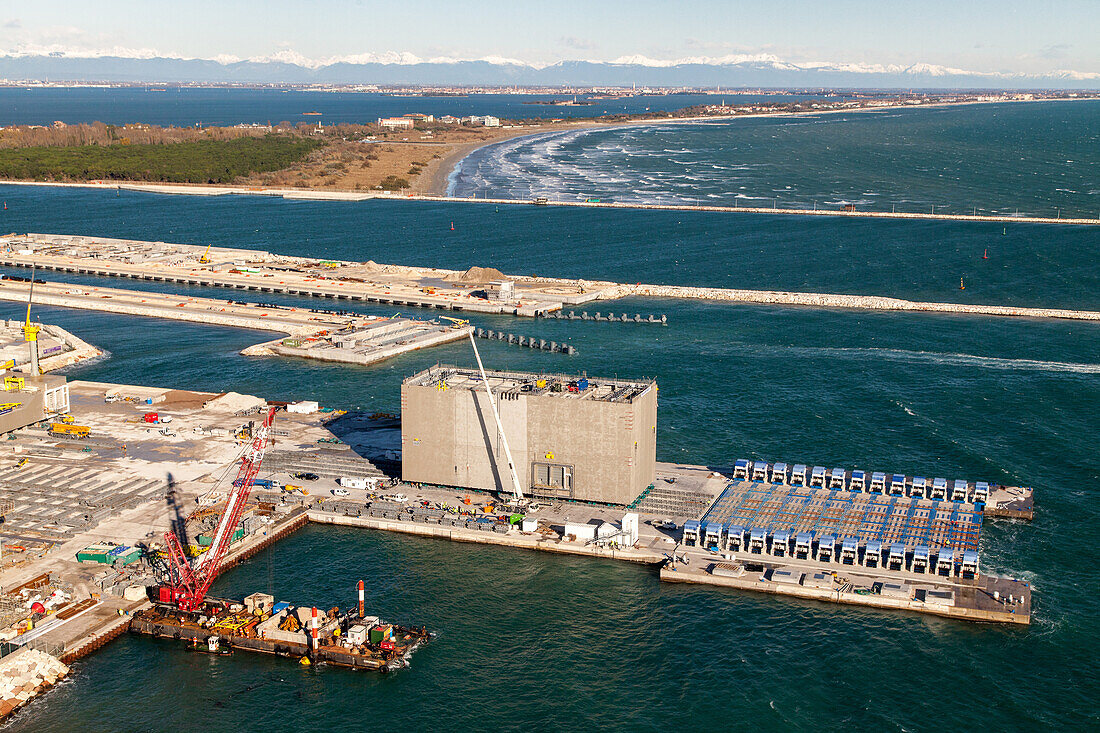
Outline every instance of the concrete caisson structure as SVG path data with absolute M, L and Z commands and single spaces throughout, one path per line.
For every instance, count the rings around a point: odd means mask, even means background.
M 657 387 L 653 380 L 634 381 L 495 371 L 487 373 L 523 491 L 534 496 L 619 504 L 630 503 L 655 480 Z M 512 489 L 504 450 L 479 371 L 440 364 L 404 380 L 401 390 L 402 422 L 402 471 L 405 482 L 508 492 Z

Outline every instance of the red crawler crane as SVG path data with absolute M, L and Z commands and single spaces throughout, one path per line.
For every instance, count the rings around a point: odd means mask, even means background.
M 174 603 L 183 611 L 193 611 L 200 607 L 210 586 L 218 574 L 221 563 L 229 547 L 232 536 L 242 515 L 269 441 L 269 434 L 276 410 L 272 407 L 263 423 L 253 431 L 251 443 L 242 455 L 239 469 L 219 521 L 211 546 L 194 567 L 190 563 L 176 533 L 171 530 L 164 535 L 168 551 L 170 569 L 169 582 L 158 589 L 158 600 L 164 603 Z

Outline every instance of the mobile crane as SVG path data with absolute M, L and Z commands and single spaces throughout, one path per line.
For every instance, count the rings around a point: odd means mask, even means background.
M 264 422 L 252 431 L 251 442 L 242 454 L 236 480 L 231 484 L 228 498 L 220 516 L 211 545 L 195 565 L 191 564 L 176 532 L 169 529 L 165 536 L 168 558 L 168 581 L 158 588 L 158 602 L 174 604 L 182 611 L 193 611 L 201 607 L 206 594 L 219 572 L 234 532 L 242 516 L 270 439 L 271 428 L 276 410 L 271 407 Z

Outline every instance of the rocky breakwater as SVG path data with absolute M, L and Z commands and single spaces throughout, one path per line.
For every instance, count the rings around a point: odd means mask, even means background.
M 0 721 L 25 705 L 35 697 L 53 686 L 69 673 L 69 668 L 56 658 L 42 651 L 28 648 L 23 648 L 0 660 Z
M 632 296 L 681 298 L 783 305 L 793 305 L 826 308 L 845 308 L 883 310 L 936 312 L 1038 318 L 1050 318 L 1100 321 L 1100 312 L 1063 309 L 914 301 L 880 296 L 764 291 L 665 285 L 624 285 L 620 284 L 601 297 L 616 298 Z

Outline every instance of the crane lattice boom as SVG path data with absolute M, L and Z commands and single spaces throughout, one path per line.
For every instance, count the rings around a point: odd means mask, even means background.
M 168 550 L 171 575 L 170 584 L 161 589 L 160 600 L 175 602 L 184 611 L 194 610 L 200 606 L 207 592 L 217 575 L 237 525 L 240 521 L 264 456 L 276 410 L 271 408 L 265 420 L 253 433 L 251 442 L 242 456 L 239 469 L 220 517 L 211 546 L 195 566 L 190 563 L 176 533 L 171 531 L 166 533 L 165 539 Z

